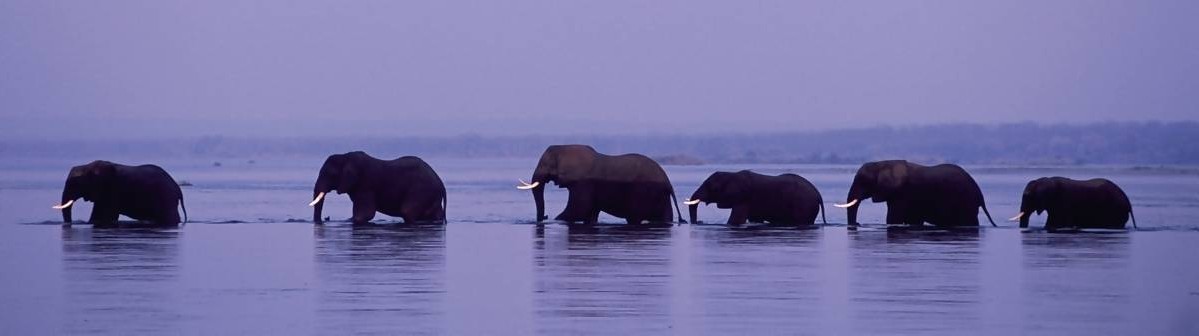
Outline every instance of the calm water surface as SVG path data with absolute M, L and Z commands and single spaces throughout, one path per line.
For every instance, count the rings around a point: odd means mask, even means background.
M 964 232 L 904 232 L 876 226 L 855 233 L 844 230 L 844 213 L 830 204 L 844 197 L 855 166 L 751 166 L 762 173 L 796 172 L 813 181 L 826 197 L 830 226 L 811 230 L 731 229 L 715 224 L 633 229 L 611 224 L 595 229 L 532 225 L 532 196 L 514 189 L 515 179 L 529 176 L 534 160 L 430 160 L 450 188 L 449 226 L 412 227 L 386 218 L 371 226 L 352 227 L 343 222 L 313 227 L 307 202 L 320 159 L 282 162 L 246 162 L 162 164 L 178 179 L 196 184 L 184 189 L 192 222 L 180 229 L 60 227 L 54 205 L 70 162 L 35 162 L 0 166 L 0 334 L 436 334 L 1112 334 L 1195 335 L 1199 327 L 1199 175 L 1104 166 L 1081 169 L 968 167 L 982 186 L 995 219 L 1015 214 L 1022 184 L 1039 176 L 1110 177 L 1132 196 L 1141 231 L 1069 234 L 1018 231 L 1012 223 Z M 711 172 L 744 167 L 666 167 L 683 198 Z M 349 216 L 349 200 L 341 196 L 328 200 L 326 215 Z M 862 208 L 862 222 L 880 222 L 885 206 L 870 203 Z M 560 210 L 566 199 L 564 190 L 547 191 L 547 212 Z M 699 212 L 706 223 L 722 222 L 728 214 L 712 206 Z M 75 217 L 86 217 L 91 204 L 78 204 Z

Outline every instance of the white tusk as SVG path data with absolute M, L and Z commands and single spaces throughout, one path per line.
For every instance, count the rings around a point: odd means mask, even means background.
M 701 202 L 701 200 L 699 199 L 696 199 L 692 200 L 687 200 L 683 202 L 686 205 L 695 205 Z
M 309 204 L 310 207 L 314 206 L 324 198 L 326 194 L 325 192 L 320 192 Z
M 535 182 L 531 184 L 530 184 L 526 182 L 522 180 L 524 179 L 518 179 L 518 181 L 522 184 L 519 186 L 517 186 L 517 188 L 523 190 L 527 190 L 535 188 L 540 185 L 540 182 Z
M 850 202 L 846 204 L 834 204 L 835 207 L 842 208 L 848 208 L 853 206 L 857 204 L 860 201 L 857 199 L 855 199 Z
M 1011 218 L 1009 218 L 1009 221 L 1017 221 L 1021 219 L 1025 214 L 1024 212 L 1020 212 L 1020 213 Z
M 74 200 L 71 200 L 66 203 L 61 205 L 56 205 L 51 208 L 55 209 L 64 209 L 70 207 L 74 202 Z

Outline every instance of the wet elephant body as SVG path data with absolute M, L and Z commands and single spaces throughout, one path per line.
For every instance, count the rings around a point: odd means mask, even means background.
M 736 172 L 717 172 L 712 174 L 700 185 L 687 202 L 692 222 L 697 222 L 696 213 L 700 201 L 706 204 L 716 203 L 717 207 L 723 209 L 732 209 L 726 225 L 741 225 L 747 222 L 764 223 L 775 225 L 814 225 L 817 215 L 823 212 L 823 200 L 819 192 L 811 182 L 798 175 L 792 174 L 784 174 L 776 176 L 765 175 L 746 170 Z
M 886 224 L 904 224 L 920 226 L 926 223 L 941 227 L 975 227 L 979 225 L 978 216 L 979 207 L 990 218 L 981 189 L 969 173 L 959 166 L 951 164 L 925 166 L 901 160 L 867 162 L 857 172 L 847 196 L 847 203 L 837 206 L 847 208 L 848 224 L 852 227 L 857 225 L 857 209 L 867 199 L 871 199 L 876 203 L 885 202 L 887 206 Z
M 363 224 L 373 219 L 376 212 L 403 219 L 405 223 L 434 222 L 444 222 L 447 198 L 444 184 L 433 168 L 420 158 L 412 156 L 401 157 L 393 160 L 380 160 L 360 151 L 332 155 L 327 158 L 320 171 L 313 192 L 314 200 L 310 205 L 314 206 L 313 219 L 315 223 L 321 223 L 324 198 L 327 193 L 335 191 L 339 194 L 348 194 L 353 204 L 352 223 Z
M 174 179 L 161 167 L 154 165 L 131 166 L 100 160 L 71 168 L 64 186 L 60 204 L 55 209 L 61 209 L 64 223 L 69 225 L 72 221 L 71 205 L 80 198 L 93 203 L 93 209 L 88 222 L 98 226 L 109 226 L 116 225 L 120 215 L 124 215 L 133 219 L 158 225 L 176 225 L 186 220 L 186 210 L 181 189 Z M 184 215 L 181 222 L 178 207 L 183 207 Z
M 552 182 L 561 188 L 566 188 L 569 194 L 566 208 L 554 219 L 569 222 L 580 222 L 590 225 L 596 224 L 600 211 L 624 219 L 630 224 L 637 224 L 644 221 L 655 222 L 670 222 L 674 220 L 673 206 L 681 219 L 681 214 L 677 207 L 673 188 L 664 170 L 650 158 L 639 154 L 608 155 L 599 153 L 589 146 L 581 145 L 554 145 L 547 148 L 539 160 L 530 182 L 524 182 L 520 188 L 532 190 L 536 207 L 536 218 L 538 222 L 545 220 L 544 189 L 547 184 Z
M 613 216 L 626 219 L 626 223 L 635 224 L 642 221 L 659 222 L 669 222 L 673 220 L 672 207 L 670 196 L 672 190 L 670 186 L 656 183 L 622 182 L 587 179 L 573 185 L 569 190 L 568 203 L 566 208 L 554 219 L 569 222 L 593 223 L 597 221 L 596 217 L 601 212 L 607 213 Z
M 1135 228 L 1135 220 L 1129 198 L 1121 188 L 1112 181 L 1105 179 L 1075 180 L 1063 177 L 1044 177 L 1029 182 L 1023 192 L 1020 213 L 1012 220 L 1020 220 L 1020 228 L 1027 228 L 1031 215 L 1047 212 L 1045 228 L 1051 230 L 1071 228 L 1123 229 L 1131 217 Z

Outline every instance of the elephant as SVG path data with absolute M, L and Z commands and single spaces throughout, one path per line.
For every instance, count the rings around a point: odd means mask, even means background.
M 1083 181 L 1060 177 L 1044 177 L 1028 182 L 1023 192 L 1020 213 L 1010 219 L 1014 221 L 1018 220 L 1021 228 L 1027 228 L 1032 213 L 1049 212 L 1045 225 L 1047 231 L 1070 227 L 1081 228 L 1124 229 L 1127 221 L 1131 218 L 1135 229 L 1136 223 L 1129 198 L 1122 189 L 1110 180 L 1100 178 Z
M 587 225 L 596 225 L 600 211 L 625 219 L 628 224 L 639 224 L 643 221 L 666 223 L 673 221 L 672 204 L 680 221 L 684 222 L 671 184 L 663 168 L 653 160 L 641 154 L 605 155 L 586 145 L 551 145 L 544 151 L 532 175 L 531 183 L 520 180 L 519 189 L 532 191 L 536 207 L 536 222 L 541 223 L 545 218 L 544 190 L 547 183 L 553 182 L 560 188 L 566 188 L 569 193 L 567 207 L 554 219 L 569 222 L 582 222 Z
M 177 225 L 181 223 L 177 206 L 182 207 L 184 215 L 182 222 L 187 223 L 187 214 L 181 188 L 169 174 L 161 167 L 154 165 L 129 166 L 101 160 L 97 160 L 83 165 L 72 167 L 66 180 L 62 193 L 61 202 L 52 208 L 61 210 L 64 225 L 70 225 L 73 221 L 71 208 L 77 199 L 81 198 L 94 204 L 88 223 L 98 226 L 115 226 L 120 215 L 157 225 Z
M 765 175 L 746 170 L 736 172 L 715 172 L 704 181 L 684 204 L 688 205 L 691 222 L 697 223 L 697 208 L 700 202 L 707 204 L 714 203 L 721 209 L 731 209 L 731 213 L 727 221 L 727 225 L 742 225 L 748 221 L 778 225 L 784 224 L 800 226 L 814 224 L 818 212 L 824 214 L 823 199 L 815 186 L 803 177 L 793 174 L 784 174 L 776 176 Z
M 978 208 L 982 208 L 992 226 L 996 226 L 987 209 L 981 189 L 973 178 L 960 166 L 949 164 L 925 166 L 902 160 L 866 162 L 858 169 L 847 195 L 847 203 L 834 206 L 847 209 L 848 226 L 853 230 L 857 225 L 857 211 L 862 200 L 871 199 L 876 203 L 887 202 L 886 224 L 907 224 L 917 228 L 927 223 L 940 227 L 978 227 Z
M 313 200 L 309 204 L 313 209 L 313 220 L 315 224 L 324 224 L 321 217 L 325 196 L 336 189 L 338 194 L 348 194 L 353 204 L 353 213 L 351 219 L 352 224 L 364 224 L 372 220 L 377 212 L 402 219 L 409 224 L 424 222 L 445 222 L 447 201 L 446 190 L 441 179 L 431 166 L 416 156 L 405 156 L 389 161 L 375 158 L 361 151 L 355 151 L 342 154 L 329 155 L 320 169 L 313 191 Z

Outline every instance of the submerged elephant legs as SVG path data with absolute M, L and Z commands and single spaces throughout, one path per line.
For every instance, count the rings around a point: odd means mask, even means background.
M 569 222 L 581 222 L 587 225 L 593 225 L 597 223 L 600 212 L 608 213 L 613 216 L 625 219 L 627 224 L 638 224 L 645 221 L 654 222 L 669 222 L 673 220 L 672 205 L 668 194 L 661 186 L 649 185 L 642 183 L 613 183 L 588 181 L 567 187 L 569 194 L 566 208 L 554 219 Z

